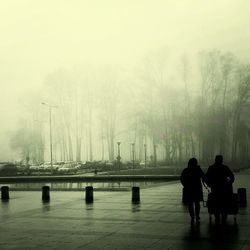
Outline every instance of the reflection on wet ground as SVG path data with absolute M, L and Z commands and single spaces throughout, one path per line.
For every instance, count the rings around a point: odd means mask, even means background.
M 237 224 L 234 224 L 233 216 L 229 216 L 227 225 L 215 226 L 214 219 L 210 225 L 208 212 L 206 207 L 201 207 L 201 220 L 200 224 L 191 225 L 187 207 L 182 205 L 181 198 L 182 188 L 179 182 L 170 182 L 162 185 L 141 189 L 141 203 L 131 203 L 132 192 L 94 192 L 94 203 L 85 203 L 84 192 L 51 192 L 51 200 L 43 204 L 40 192 L 11 192 L 9 202 L 0 202 L 0 231 L 0 250 L 15 249 L 34 249 L 38 250 L 51 249 L 73 249 L 77 250 L 84 249 L 146 249 L 159 250 L 163 249 L 176 250 L 246 250 L 250 249 L 250 207 L 240 208 L 237 218 Z M 236 176 L 235 190 L 239 187 L 244 187 L 248 190 L 246 199 L 250 200 L 250 187 L 249 176 Z
M 104 191 L 126 191 L 130 190 L 133 186 L 138 186 L 141 188 L 146 188 L 155 186 L 164 185 L 164 183 L 158 182 L 136 182 L 132 181 L 130 182 L 112 182 L 108 183 L 106 182 L 102 183 L 98 182 L 94 183 L 95 182 L 87 182 L 75 183 L 71 182 L 59 183 L 25 183 L 7 184 L 3 184 L 10 186 L 10 190 L 23 191 L 40 191 L 43 185 L 44 186 L 50 186 L 50 189 L 56 191 L 79 191 L 83 190 L 87 186 L 93 186 L 96 192 L 97 191 L 99 190 Z

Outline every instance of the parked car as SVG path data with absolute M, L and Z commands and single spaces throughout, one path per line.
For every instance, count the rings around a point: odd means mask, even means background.
M 81 169 L 81 164 L 79 164 L 73 167 L 73 169 L 77 171 L 77 170 Z
M 145 167 L 145 161 L 141 161 L 139 164 L 140 167 Z
M 57 172 L 66 173 L 70 172 L 71 169 L 68 167 L 63 167 L 56 169 L 59 171 Z
M 41 166 L 37 165 L 33 165 L 29 166 L 29 169 L 32 170 L 39 170 L 39 167 Z

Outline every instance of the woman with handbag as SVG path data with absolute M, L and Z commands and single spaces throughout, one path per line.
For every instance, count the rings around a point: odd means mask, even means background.
M 200 221 L 200 201 L 203 201 L 203 196 L 202 183 L 204 178 L 204 174 L 200 167 L 196 158 L 192 158 L 190 159 L 189 159 L 187 168 L 184 169 L 181 174 L 181 182 L 184 187 L 184 191 L 185 199 L 188 205 L 188 208 L 191 219 L 191 223 L 193 224 L 196 218 L 196 222 L 199 223 Z

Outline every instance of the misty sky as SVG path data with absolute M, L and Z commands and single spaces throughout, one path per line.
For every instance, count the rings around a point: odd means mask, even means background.
M 67 69 L 80 68 L 87 64 L 96 65 L 117 65 L 131 69 L 140 62 L 147 53 L 163 47 L 167 48 L 173 53 L 194 53 L 201 50 L 220 49 L 226 51 L 231 51 L 240 59 L 246 61 L 250 59 L 250 1 L 236 0 L 161 0 L 129 0 L 125 1 L 113 0 L 98 1 L 76 0 L 9 0 L 0 2 L 0 84 L 1 88 L 0 97 L 1 128 L 0 139 L 0 159 L 8 159 L 12 156 L 5 154 L 8 146 L 8 131 L 14 128 L 23 112 L 22 104 L 26 96 L 34 90 L 39 89 L 48 74 L 62 67 Z

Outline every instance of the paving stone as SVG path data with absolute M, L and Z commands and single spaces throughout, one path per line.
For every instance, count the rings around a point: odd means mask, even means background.
M 172 182 L 148 188 L 141 189 L 141 201 L 138 205 L 131 203 L 131 192 L 94 192 L 94 203 L 90 204 L 85 203 L 83 192 L 79 191 L 66 192 L 60 191 L 51 192 L 51 201 L 47 203 L 41 202 L 41 192 L 17 191 L 11 193 L 9 202 L 0 202 L 0 250 L 14 249 L 21 250 L 35 249 L 37 250 L 44 249 L 48 250 L 53 249 L 67 250 L 94 249 L 168 249 L 174 250 L 185 249 L 199 250 L 214 249 L 239 249 L 246 250 L 250 249 L 250 211 L 249 207 L 241 208 L 237 220 L 237 226 L 233 222 L 233 217 L 229 215 L 227 227 L 218 227 L 209 224 L 209 216 L 205 207 L 201 207 L 201 221 L 200 225 L 191 226 L 187 208 L 181 202 L 182 187 L 179 182 Z M 249 175 L 237 175 L 234 188 L 243 187 L 247 188 L 247 199 L 249 202 L 250 188 Z M 206 198 L 206 190 L 204 192 Z

